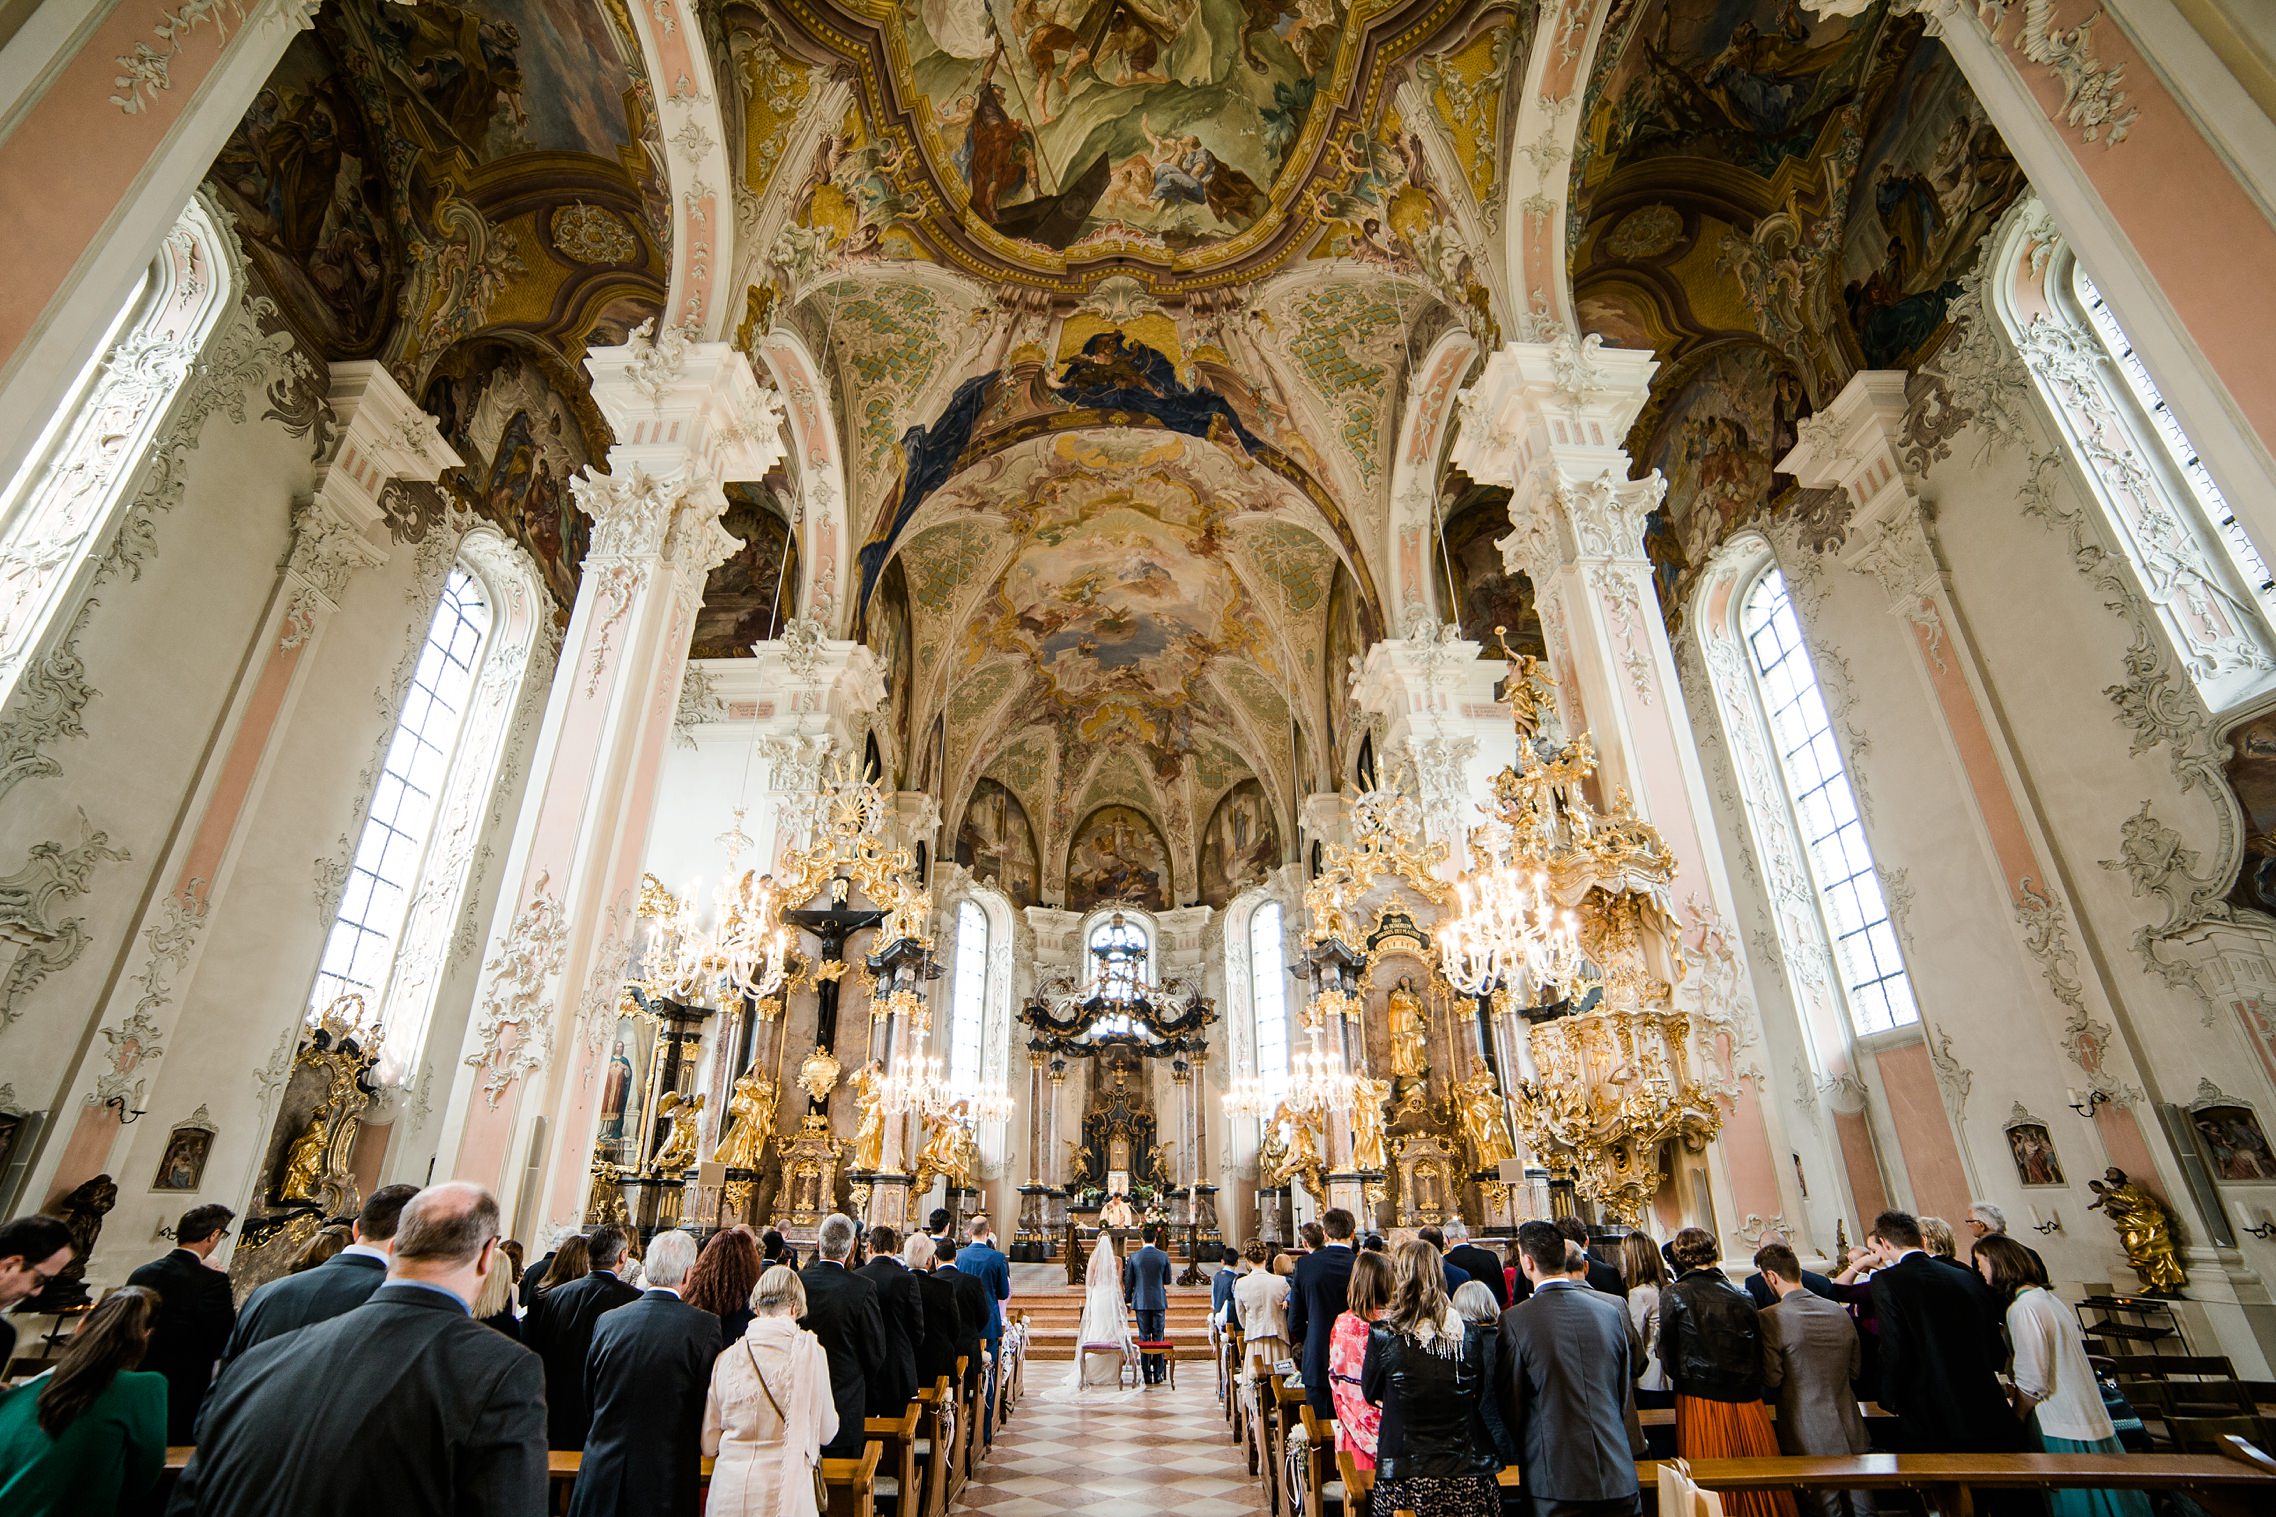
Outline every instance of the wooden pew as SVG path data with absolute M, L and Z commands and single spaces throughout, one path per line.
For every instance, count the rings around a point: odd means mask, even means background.
M 1306 1477 L 1301 1517 L 1343 1517 L 1352 1510 L 1346 1502 L 1346 1487 L 1337 1468 L 1336 1451 L 1336 1423 L 1333 1418 L 1320 1418 L 1307 1403 L 1297 1409 L 1306 1440 Z
M 923 1495 L 914 1517 L 942 1517 L 946 1507 L 949 1466 L 954 1454 L 950 1429 L 957 1417 L 948 1377 L 939 1377 L 933 1385 L 921 1388 L 916 1401 L 922 1416 L 916 1442 L 918 1473 Z
M 917 1483 L 916 1440 L 923 1413 L 919 1403 L 912 1401 L 898 1417 L 866 1417 L 864 1429 L 869 1448 L 878 1451 L 874 1483 L 874 1505 L 879 1517 L 915 1517 L 921 1510 L 921 1489 Z
M 952 1400 L 954 1427 L 947 1471 L 948 1484 L 945 1498 L 952 1503 L 960 1496 L 969 1478 L 969 1451 L 972 1438 L 971 1398 L 964 1389 L 970 1361 L 964 1356 L 958 1356 L 956 1374 L 949 1389 Z
M 1296 1494 L 1289 1486 L 1286 1474 L 1286 1459 L 1289 1443 L 1288 1430 L 1295 1425 L 1301 1410 L 1306 1404 L 1304 1390 L 1290 1386 L 1276 1377 L 1270 1383 L 1274 1408 L 1265 1455 L 1270 1464 L 1273 1499 L 1271 1509 L 1275 1517 L 1302 1517 L 1296 1503 Z
M 828 1507 L 823 1517 L 876 1517 L 875 1485 L 882 1453 L 882 1444 L 874 1440 L 866 1442 L 862 1456 L 857 1459 L 824 1459 L 821 1464 L 828 1491 Z

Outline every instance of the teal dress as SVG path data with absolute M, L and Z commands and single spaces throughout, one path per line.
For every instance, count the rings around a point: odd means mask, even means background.
M 82 1514 L 139 1513 L 153 1508 L 166 1453 L 167 1384 L 162 1374 L 124 1371 L 56 1440 L 43 1431 L 37 1417 L 38 1398 L 48 1381 L 44 1374 L 0 1398 L 0 1511 L 11 1517 L 78 1517 Z

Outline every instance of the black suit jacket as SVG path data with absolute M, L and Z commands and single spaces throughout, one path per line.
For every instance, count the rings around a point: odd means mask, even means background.
M 224 1366 L 251 1348 L 285 1333 L 342 1315 L 363 1304 L 385 1282 L 387 1261 L 366 1255 L 343 1253 L 313 1268 L 266 1283 L 254 1291 L 239 1314 L 223 1355 Z
M 1493 1294 L 1498 1306 L 1505 1307 L 1509 1304 L 1504 1264 L 1494 1253 L 1475 1244 L 1466 1243 L 1445 1252 L 1445 1260 L 1466 1272 L 1470 1278 L 1486 1285 Z
M 188 1250 L 179 1248 L 131 1272 L 126 1283 L 155 1290 L 160 1298 L 150 1341 L 140 1368 L 165 1375 L 168 1389 L 168 1443 L 185 1444 L 194 1441 L 198 1413 L 235 1324 L 236 1310 L 228 1277 Z
M 1291 1340 L 1300 1342 L 1300 1364 L 1308 1402 L 1319 1417 L 1334 1416 L 1328 1369 L 1329 1346 L 1334 1320 L 1345 1310 L 1355 1251 L 1349 1246 L 1331 1244 L 1298 1260 L 1287 1327 Z
M 870 1258 L 857 1272 L 876 1287 L 884 1332 L 885 1354 L 879 1373 L 868 1385 L 869 1415 L 900 1417 L 919 1387 L 918 1349 L 924 1335 L 925 1304 L 917 1276 L 896 1256 L 881 1255 Z
M 1759 1311 L 1771 1309 L 1779 1299 L 1761 1272 L 1757 1271 L 1744 1279 L 1743 1288 Z M 1801 1282 L 1807 1291 L 1830 1301 L 1838 1300 L 1830 1278 L 1804 1268 Z
M 518 1283 L 518 1297 L 525 1309 L 536 1300 L 537 1286 L 551 1266 L 556 1256 L 556 1251 L 550 1251 L 533 1263 L 524 1271 Z
M 937 1273 L 946 1277 L 955 1291 L 959 1308 L 956 1342 L 956 1352 L 967 1360 L 967 1377 L 978 1375 L 992 1303 L 986 1282 L 946 1264 Z
M 669 1290 L 650 1290 L 635 1301 L 605 1314 L 595 1325 L 584 1387 L 593 1414 L 569 1510 L 570 1517 L 610 1517 L 639 1510 L 663 1517 L 696 1517 L 699 1507 L 702 1420 L 714 1363 L 722 1348 L 721 1324 L 713 1314 L 685 1303 Z
M 1627 1288 L 1622 1271 L 1616 1266 L 1599 1259 L 1592 1253 L 1588 1255 L 1586 1282 L 1588 1288 L 1623 1299 L 1627 1296 Z
M 955 1380 L 955 1361 L 960 1349 L 965 1314 L 953 1279 L 962 1272 L 936 1269 L 916 1275 L 923 1302 L 923 1333 L 917 1344 L 916 1371 L 920 1389 L 931 1386 L 943 1376 Z M 979 1334 L 972 1334 L 975 1344 Z
M 523 1342 L 539 1355 L 544 1365 L 549 1447 L 558 1450 L 582 1450 L 591 1420 L 591 1409 L 585 1394 L 585 1373 L 597 1320 L 605 1313 L 637 1299 L 641 1292 L 612 1273 L 598 1271 L 554 1288 L 529 1308 L 523 1320 Z
M 824 1457 L 858 1457 L 864 1442 L 864 1418 L 871 1403 L 871 1384 L 885 1374 L 886 1334 L 875 1283 L 838 1263 L 816 1260 L 799 1273 L 807 1293 L 808 1312 L 799 1324 L 816 1334 L 826 1352 L 832 1394 L 839 1421 L 838 1436 L 822 1450 Z
M 1873 1274 L 1869 1282 L 1879 1338 L 1879 1402 L 1899 1416 L 1904 1452 L 1941 1453 L 2011 1452 L 2021 1447 L 2020 1425 L 2009 1408 L 1996 1377 L 2006 1358 L 1996 1300 L 1985 1286 L 1972 1290 L 1969 1278 L 1923 1253 L 1914 1252 Z
M 425 1287 L 400 1282 L 382 1287 L 361 1307 L 291 1336 L 257 1345 L 231 1364 L 208 1399 L 198 1448 L 176 1486 L 169 1512 L 175 1517 L 392 1517 L 417 1512 L 533 1517 L 546 1509 L 547 1471 L 543 1369 L 535 1355 L 473 1320 L 452 1296 Z
M 1519 1446 L 1523 1486 L 1541 1503 L 1634 1499 L 1638 1489 L 1634 1461 L 1641 1453 L 1626 1420 L 1634 1370 L 1631 1330 L 1625 1307 L 1609 1293 L 1554 1282 L 1503 1314 L 1499 1328 L 1503 1384 L 1490 1392 L 1504 1397 L 1505 1417 Z

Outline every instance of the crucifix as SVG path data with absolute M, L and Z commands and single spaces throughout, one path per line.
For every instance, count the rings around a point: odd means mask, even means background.
M 815 974 L 817 1002 L 817 1041 L 820 1047 L 834 1053 L 837 1038 L 841 979 L 846 967 L 845 946 L 852 934 L 885 921 L 886 911 L 874 909 L 852 909 L 847 905 L 852 881 L 841 873 L 829 881 L 830 907 L 823 909 L 799 909 L 782 912 L 782 921 L 816 935 L 822 950 Z M 827 1107 L 827 1091 L 819 1098 L 809 1091 L 809 1114 L 825 1114 Z

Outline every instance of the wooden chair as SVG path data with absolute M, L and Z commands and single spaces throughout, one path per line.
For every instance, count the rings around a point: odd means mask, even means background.
M 1164 1360 L 1167 1382 L 1171 1388 L 1175 1389 L 1175 1374 L 1176 1356 L 1174 1343 L 1166 1338 L 1152 1340 L 1138 1339 L 1135 1346 L 1141 1361 L 1148 1355 L 1158 1356 Z
M 875 1504 L 879 1517 L 915 1517 L 921 1506 L 921 1493 L 916 1478 L 916 1440 L 922 1417 L 922 1405 L 912 1400 L 898 1417 L 870 1417 L 865 1420 L 865 1433 L 872 1446 L 880 1449 L 880 1460 L 874 1480 Z
M 882 1445 L 874 1440 L 865 1444 L 863 1454 L 857 1459 L 825 1459 L 821 1463 L 829 1498 L 825 1517 L 876 1517 L 876 1483 L 882 1452 Z

